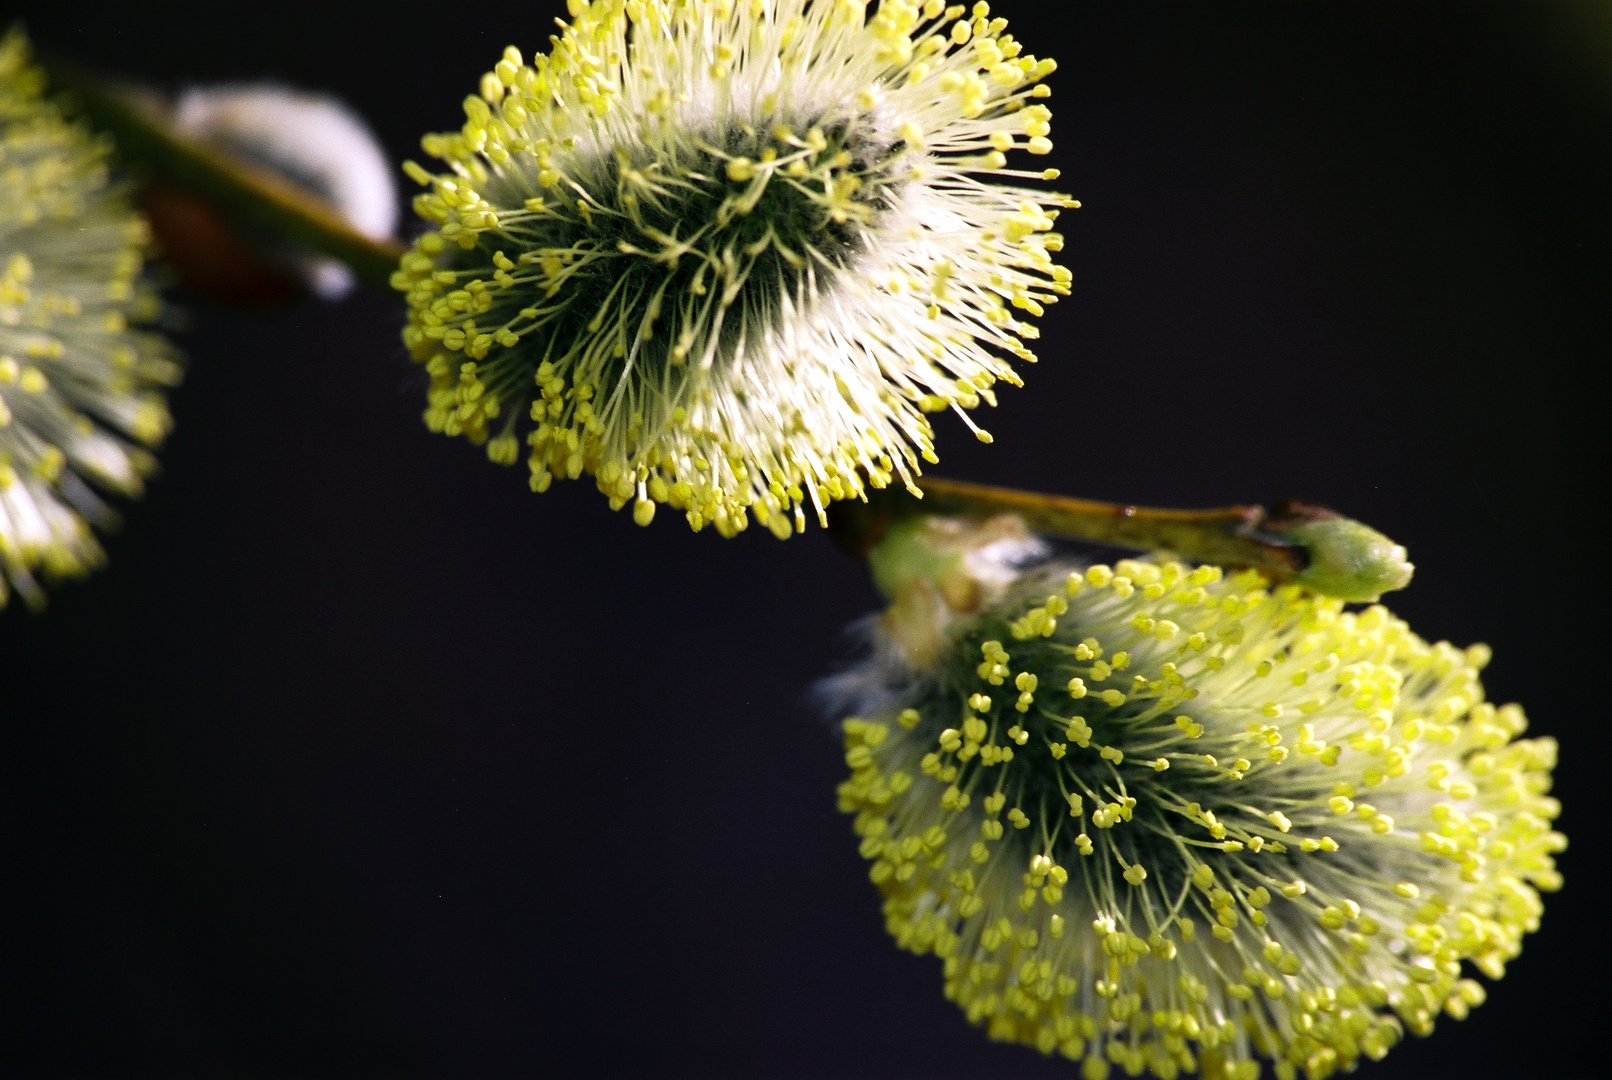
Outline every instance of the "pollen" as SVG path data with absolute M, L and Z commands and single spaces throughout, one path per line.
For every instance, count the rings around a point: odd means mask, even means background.
M 1561 807 L 1549 794 L 1557 747 L 1550 737 L 1526 739 L 1523 711 L 1487 703 L 1478 673 L 1488 651 L 1427 643 L 1380 605 L 1360 609 L 1249 574 L 1142 559 L 1088 567 L 1053 561 L 1021 572 L 979 613 L 963 621 L 936 660 L 904 661 L 900 638 L 880 649 L 870 675 L 890 690 L 877 709 L 843 722 L 847 749 L 858 755 L 839 793 L 883 897 L 886 926 L 901 948 L 941 959 L 945 994 L 990 1035 L 1081 1062 L 1081 1076 L 1179 1076 L 1216 1062 L 1221 1076 L 1256 1077 L 1267 1058 L 1279 1080 L 1328 1077 L 1384 1055 L 1407 1032 L 1429 1035 L 1439 1014 L 1460 1020 L 1485 997 L 1474 975 L 1498 979 L 1542 917 L 1541 895 L 1562 885 L 1553 858 L 1566 841 L 1551 825 Z M 1014 685 L 1060 687 L 1127 679 L 1126 694 L 1037 694 L 1028 712 L 988 688 L 997 668 L 1017 672 Z M 966 741 L 946 740 L 945 728 L 967 706 L 975 727 Z M 1049 594 L 1065 605 L 1052 628 L 1041 631 Z
M 157 317 L 161 304 L 141 272 L 149 237 L 143 220 L 108 180 L 109 144 L 70 120 L 44 95 L 45 81 L 20 30 L 0 37 L 0 607 L 13 589 L 36 608 L 45 602 L 40 578 L 56 580 L 82 575 L 105 561 L 94 529 L 115 524 L 116 516 L 94 489 L 135 497 L 156 465 L 152 451 L 166 435 L 172 422 L 162 393 L 182 376 L 177 356 L 165 339 L 140 327 Z
M 1047 152 L 1049 62 L 1027 55 L 998 20 L 937 3 L 759 0 L 737 4 L 678 0 L 574 0 L 549 53 L 527 59 L 511 47 L 464 102 L 465 125 L 421 142 L 442 173 L 408 162 L 404 172 L 422 187 L 414 208 L 430 224 L 392 279 L 410 307 L 403 340 L 431 377 L 424 419 L 431 431 L 468 438 L 502 463 L 522 445 L 533 491 L 589 475 L 614 509 L 668 503 L 694 527 L 732 536 L 754 520 L 782 538 L 838 500 L 895 484 L 913 487 L 923 463 L 937 460 L 928 412 L 994 405 L 996 383 L 1020 384 L 1013 360 L 1033 361 L 1034 317 L 1069 291 L 1070 274 L 1051 259 L 1064 246 L 1055 219 L 1071 199 L 1018 184 L 1043 181 L 1045 169 L 1014 169 L 1008 156 Z

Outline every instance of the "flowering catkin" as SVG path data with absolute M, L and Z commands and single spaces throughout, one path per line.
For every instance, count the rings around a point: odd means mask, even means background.
M 1115 566 L 1052 564 L 1024 573 L 979 613 L 956 619 L 945 648 L 929 665 L 912 666 L 887 639 L 882 665 L 862 675 L 887 687 L 868 712 L 843 722 L 850 777 L 838 791 L 884 899 L 887 926 L 902 948 L 943 958 L 946 994 L 991 1035 L 1078 1060 L 1087 1080 L 1121 1070 L 1169 1078 L 1214 1062 L 1225 1076 L 1246 1080 L 1270 1057 L 1279 1078 L 1324 1077 L 1385 1054 L 1405 1030 L 1427 1035 L 1440 1011 L 1459 1020 L 1485 996 L 1464 965 L 1497 979 L 1541 918 L 1540 892 L 1561 886 L 1552 858 L 1566 843 L 1550 826 L 1560 807 L 1549 795 L 1555 740 L 1521 740 L 1523 711 L 1486 702 L 1478 675 L 1489 650 L 1426 644 L 1380 605 L 1349 612 L 1341 602 L 1205 566 L 1129 560 Z
M 7 598 L 7 582 L 35 606 L 44 600 L 35 573 L 58 579 L 82 574 L 105 558 L 91 527 L 116 520 L 90 484 L 124 495 L 137 495 L 156 462 L 148 449 L 159 444 L 171 425 L 161 390 L 180 381 L 180 366 L 166 339 L 135 328 L 158 315 L 159 301 L 140 276 L 148 236 L 145 224 L 118 189 L 108 186 L 108 144 L 66 118 L 44 94 L 44 76 L 30 61 L 28 43 L 19 31 L 0 39 L 0 604 Z
M 1064 196 L 988 182 L 1001 176 L 1051 180 L 1056 170 L 1007 170 L 1009 151 L 1050 152 L 1046 77 L 1056 65 L 1025 54 L 988 7 L 884 0 L 871 17 L 859 0 L 569 0 L 571 19 L 529 65 L 512 46 L 467 102 L 462 131 L 425 137 L 423 149 L 450 169 L 435 176 L 411 161 L 405 171 L 428 188 L 415 207 L 431 224 L 393 279 L 411 308 L 403 339 L 433 378 L 425 418 L 430 429 L 484 443 L 492 461 L 515 463 L 524 437 L 533 490 L 588 472 L 616 509 L 630 502 L 641 525 L 665 502 L 729 536 L 755 518 L 781 538 L 804 526 L 805 512 L 898 481 L 911 486 L 923 461 L 936 461 L 927 411 L 966 410 L 994 401 L 993 384 L 1020 381 L 1006 357 L 1032 360 L 1030 316 L 1068 291 L 1069 272 L 1051 262 L 1063 239 L 1051 230 Z

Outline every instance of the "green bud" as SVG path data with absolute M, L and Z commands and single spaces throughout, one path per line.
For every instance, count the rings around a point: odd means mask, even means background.
M 1412 578 L 1414 567 L 1408 560 L 1406 549 L 1381 533 L 1357 521 L 1338 516 L 1307 522 L 1282 531 L 1280 537 L 1303 548 L 1309 556 L 1309 564 L 1294 580 L 1316 593 L 1352 602 L 1374 602 L 1384 593 L 1404 588 Z
M 933 519 L 923 514 L 895 520 L 868 554 L 868 566 L 875 586 L 884 597 L 893 598 L 908 584 L 917 578 L 937 583 L 956 569 L 963 556 L 963 550 L 946 542 L 951 537 L 944 537 L 930 526 Z

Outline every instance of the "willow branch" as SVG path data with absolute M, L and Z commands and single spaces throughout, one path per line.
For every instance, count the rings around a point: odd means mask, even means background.
M 919 514 L 988 518 L 1004 514 L 1018 515 L 1029 528 L 1047 535 L 1139 550 L 1169 551 L 1194 561 L 1255 569 L 1277 582 L 1295 582 L 1316 592 L 1352 601 L 1367 601 L 1408 584 L 1413 570 L 1404 549 L 1373 529 L 1322 507 L 1290 501 L 1269 508 L 1251 505 L 1195 510 L 1156 508 L 1065 497 L 938 478 L 921 479 L 922 500 L 894 487 L 873 493 L 867 503 L 837 502 L 830 510 L 830 528 L 842 547 L 864 558 L 895 520 Z
M 1350 600 L 1368 600 L 1408 584 L 1413 569 L 1400 546 L 1366 526 L 1321 507 L 1289 502 L 1270 509 L 1255 505 L 1199 510 L 1164 509 L 1095 501 L 933 478 L 921 480 L 922 500 L 899 488 L 873 492 L 866 503 L 837 502 L 830 510 L 830 528 L 844 548 L 864 558 L 894 520 L 920 513 L 985 518 L 1012 513 L 1043 534 L 1142 550 L 1169 550 L 1192 560 L 1258 570 L 1275 581 L 1296 582 L 1317 592 Z M 331 206 L 275 173 L 176 130 L 160 107 L 134 91 L 114 86 L 75 65 L 49 57 L 43 59 L 54 85 L 73 94 L 91 120 L 114 137 L 121 157 L 130 164 L 207 199 L 249 226 L 293 241 L 346 263 L 367 283 L 385 287 L 405 249 L 396 241 L 371 239 L 354 230 Z

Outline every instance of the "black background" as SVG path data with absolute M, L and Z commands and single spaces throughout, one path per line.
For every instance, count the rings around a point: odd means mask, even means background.
M 757 528 L 733 542 L 690 533 L 671 512 L 641 531 L 583 482 L 532 497 L 523 474 L 423 430 L 421 383 L 398 344 L 399 302 L 370 292 L 342 304 L 246 314 L 191 302 L 190 369 L 161 477 L 110 543 L 111 570 L 56 591 L 48 614 L 0 613 L 0 1069 L 15 1076 L 434 1076 L 1065 1077 L 1076 1067 L 983 1039 L 941 995 L 938 962 L 895 950 L 832 790 L 844 771 L 836 738 L 806 699 L 811 681 L 851 653 L 841 627 L 876 604 L 860 569 L 817 531 L 782 545 Z M 1599 559 L 1605 486 L 1589 458 L 1606 425 L 1589 373 L 1607 362 L 1612 182 L 1612 14 L 1602 2 L 1461 3 L 998 3 L 1032 52 L 1057 56 L 1053 160 L 1086 208 L 1065 218 L 1075 293 L 1045 319 L 1040 363 L 985 421 L 997 439 L 988 449 L 943 422 L 940 473 L 1096 497 L 1193 506 L 1307 496 L 1373 524 L 1409 546 L 1418 577 L 1392 604 L 1426 637 L 1492 643 L 1491 697 L 1525 702 L 1537 731 L 1561 738 L 1567 890 L 1548 899 L 1544 926 L 1474 1018 L 1397 1048 L 1370 1078 L 1575 1075 L 1605 1001 L 1594 781 L 1604 749 L 1606 587 Z M 459 104 L 507 43 L 542 45 L 562 4 L 354 5 L 38 3 L 23 13 L 37 40 L 105 68 L 164 82 L 270 76 L 340 93 L 372 119 L 394 158 L 415 154 L 420 133 L 459 124 Z

